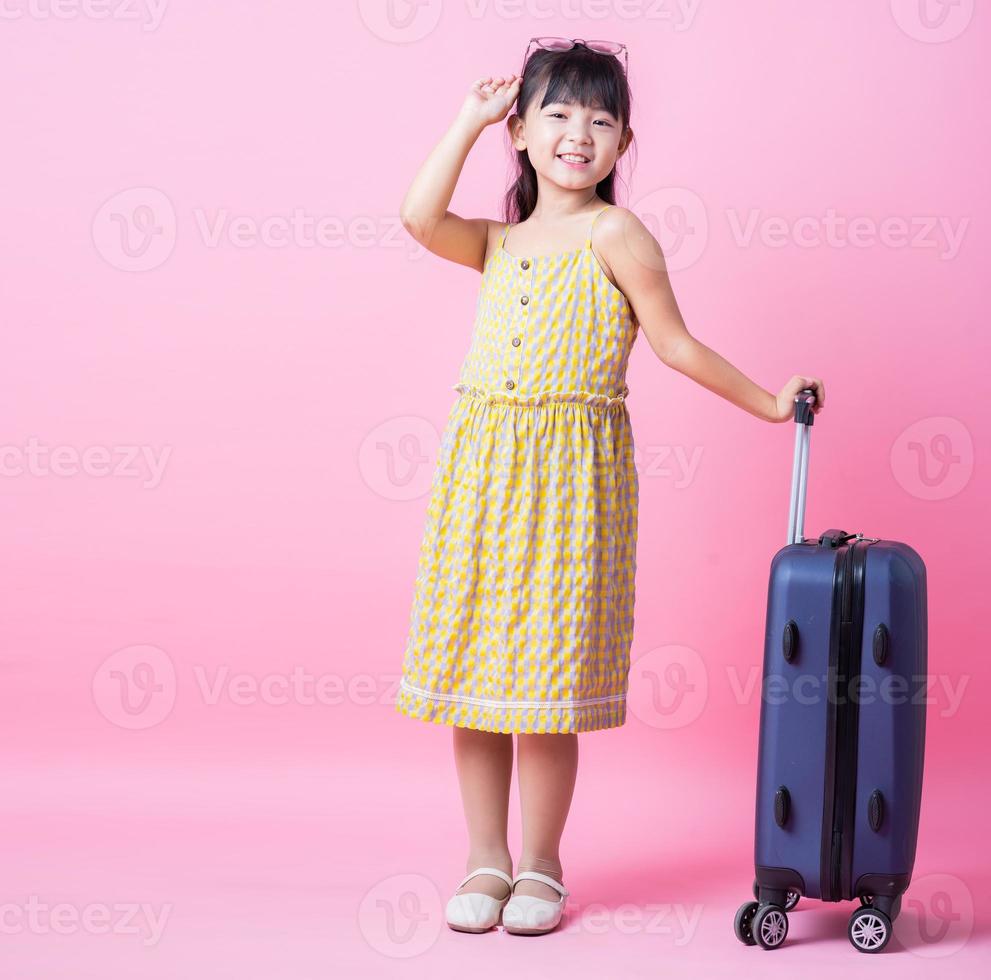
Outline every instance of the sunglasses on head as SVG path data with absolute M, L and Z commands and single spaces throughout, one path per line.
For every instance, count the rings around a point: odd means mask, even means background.
M 579 44 L 598 54 L 617 56 L 622 52 L 624 59 L 624 73 L 628 68 L 628 49 L 624 43 L 615 41 L 597 40 L 572 39 L 557 37 L 535 37 L 530 39 L 524 58 L 523 65 L 524 70 L 532 46 L 545 50 L 557 52 L 567 51 Z

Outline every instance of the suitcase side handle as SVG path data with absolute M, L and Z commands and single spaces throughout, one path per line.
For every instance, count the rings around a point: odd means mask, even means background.
M 813 406 L 816 400 L 815 389 L 806 388 L 801 390 L 795 398 L 794 420 L 796 424 L 787 544 L 801 543 L 804 536 L 804 525 L 810 439 L 810 429 L 814 422 Z

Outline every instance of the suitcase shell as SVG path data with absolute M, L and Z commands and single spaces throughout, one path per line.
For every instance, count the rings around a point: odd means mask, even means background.
M 769 580 L 760 722 L 755 830 L 755 865 L 758 887 L 773 892 L 784 889 L 829 902 L 869 895 L 896 899 L 908 886 L 914 863 L 920 813 L 924 749 L 927 654 L 926 569 L 921 557 L 906 543 L 857 537 L 837 544 L 843 532 L 830 531 L 818 539 L 785 545 L 773 558 Z

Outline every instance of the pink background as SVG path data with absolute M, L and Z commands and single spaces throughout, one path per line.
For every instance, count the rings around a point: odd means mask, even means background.
M 976 974 L 988 957 L 991 863 L 987 856 L 987 515 L 988 17 L 969 0 L 944 11 L 912 2 L 486 3 L 296 3 L 171 0 L 160 19 L 147 2 L 100 19 L 89 7 L 10 0 L 0 32 L 4 133 L 2 266 L 3 555 L 2 975 L 12 977 L 256 977 L 505 975 L 524 963 L 577 976 L 721 976 L 757 965 L 768 977 L 863 965 L 845 937 L 850 905 L 800 904 L 784 949 L 766 956 L 733 938 L 732 913 L 750 896 L 760 661 L 769 559 L 784 542 L 793 427 L 766 425 L 664 367 L 639 337 L 628 376 L 641 485 L 637 608 L 628 724 L 582 737 L 579 781 L 562 855 L 571 895 L 566 925 L 542 940 L 452 934 L 440 914 L 463 871 L 466 843 L 448 729 L 408 720 L 393 709 L 433 460 L 470 334 L 478 274 L 421 253 L 397 219 L 404 190 L 477 76 L 515 71 L 534 33 L 627 40 L 639 154 L 625 198 L 670 249 L 674 287 L 690 331 L 774 392 L 795 372 L 824 377 L 828 404 L 813 429 L 807 535 L 835 526 L 912 543 L 928 564 L 931 676 L 924 802 L 915 878 L 879 972 Z M 478 140 L 451 208 L 462 215 L 497 217 L 508 166 L 499 128 Z M 690 692 L 665 689 L 669 662 L 683 664 Z M 518 805 L 514 789 L 511 843 L 518 854 Z

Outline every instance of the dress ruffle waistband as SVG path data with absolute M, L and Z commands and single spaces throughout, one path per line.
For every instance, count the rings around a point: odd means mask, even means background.
M 625 386 L 619 395 L 612 396 L 584 391 L 564 391 L 542 392 L 526 396 L 515 396 L 499 391 L 490 391 L 469 383 L 459 382 L 451 387 L 462 394 L 466 394 L 492 404 L 502 404 L 517 407 L 537 407 L 548 404 L 573 402 L 600 408 L 613 408 L 624 404 L 629 388 Z

